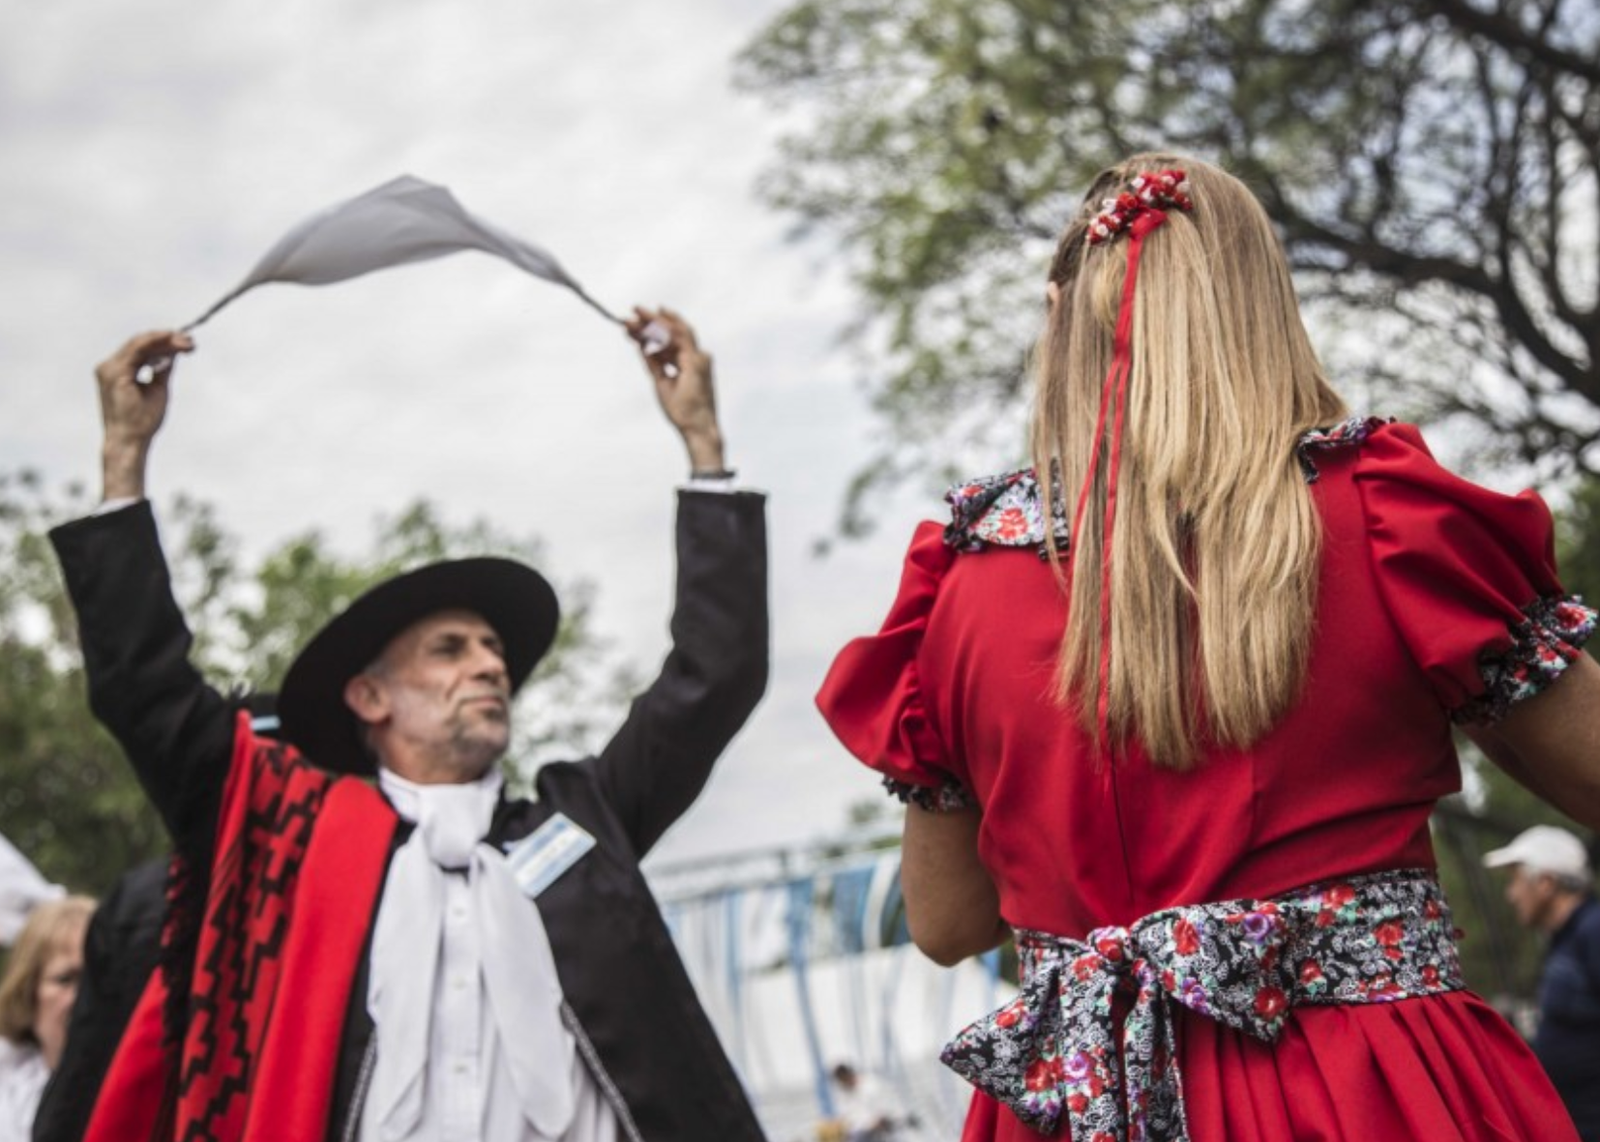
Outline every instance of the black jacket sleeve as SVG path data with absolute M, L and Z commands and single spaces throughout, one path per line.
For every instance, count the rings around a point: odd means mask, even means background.
M 750 492 L 718 493 L 680 491 L 676 530 L 677 564 L 676 600 L 670 627 L 673 645 L 655 682 L 633 702 L 625 723 L 592 764 L 602 792 L 622 822 L 637 857 L 642 857 L 701 792 L 718 757 L 752 712 L 766 688 L 769 660 L 766 535 L 763 496 Z
M 91 709 L 122 746 L 181 852 L 203 854 L 211 842 L 231 750 L 234 706 L 207 684 L 188 660 L 192 638 L 174 597 L 150 504 L 144 503 L 68 523 L 50 533 L 77 613 Z

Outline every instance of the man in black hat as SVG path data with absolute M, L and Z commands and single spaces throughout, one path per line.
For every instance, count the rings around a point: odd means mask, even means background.
M 694 478 L 680 497 L 674 643 L 660 676 L 634 703 L 622 728 L 596 757 L 540 768 L 535 801 L 507 799 L 495 764 L 509 745 L 511 699 L 555 637 L 556 598 L 538 572 L 506 559 L 470 559 L 430 565 L 377 586 L 324 627 L 290 668 L 279 697 L 282 742 L 258 736 L 188 665 L 189 634 L 175 603 L 143 486 L 147 450 L 165 415 L 173 357 L 193 347 L 181 333 L 137 336 L 97 369 L 105 429 L 103 509 L 52 534 L 79 618 L 92 707 L 121 742 L 171 831 L 181 860 L 159 977 L 143 997 L 103 1088 L 87 1139 L 138 1137 L 406 1139 L 760 1139 L 760 1128 L 694 994 L 637 863 L 699 793 L 714 761 L 760 699 L 768 670 L 763 499 L 728 488 L 708 357 L 676 314 L 639 310 L 630 324 L 666 415 L 686 442 Z

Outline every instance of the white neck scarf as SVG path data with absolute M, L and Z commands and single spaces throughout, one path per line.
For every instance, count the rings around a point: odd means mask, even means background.
M 364 1116 L 378 1124 L 382 1142 L 397 1142 L 411 1134 L 423 1117 L 433 1006 L 444 926 L 444 869 L 467 871 L 473 922 L 479 935 L 485 1005 L 523 1117 L 542 1137 L 559 1138 L 574 1116 L 574 1094 L 570 1080 L 573 1041 L 561 1018 L 562 996 L 550 946 L 538 908 L 522 894 L 499 850 L 479 840 L 487 834 L 503 781 L 496 770 L 468 784 L 417 785 L 379 767 L 379 785 L 399 815 L 418 826 L 393 859 L 375 926 L 371 953 L 368 1010 L 375 1024 L 376 1061 Z

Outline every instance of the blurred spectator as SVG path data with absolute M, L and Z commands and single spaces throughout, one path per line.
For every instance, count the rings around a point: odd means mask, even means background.
M 67 1031 L 65 1047 L 38 1102 L 32 1134 L 33 1142 L 78 1142 L 83 1138 L 100 1088 L 127 1023 L 158 962 L 165 902 L 166 858 L 160 858 L 137 867 L 119 879 L 90 920 L 84 941 L 81 979 Z
M 888 1097 L 881 1084 L 870 1076 L 862 1075 L 848 1064 L 841 1063 L 833 1068 L 832 1077 L 837 1087 L 837 1119 L 844 1142 L 887 1142 L 894 1137 L 894 1122 Z
M 95 901 L 83 896 L 69 896 L 39 905 L 28 918 L 0 978 L 0 1142 L 24 1142 L 29 1138 L 38 1100 L 51 1071 L 59 1063 L 81 968 L 84 936 Z
M 1484 855 L 1483 864 L 1490 868 L 1508 867 L 1512 873 L 1505 894 L 1521 924 L 1549 936 L 1549 947 L 1539 986 L 1539 1023 L 1532 1047 L 1566 1103 L 1585 1142 L 1600 1142 L 1600 908 L 1593 891 L 1593 874 L 1583 842 L 1565 829 L 1540 825 L 1525 830 L 1507 846 Z

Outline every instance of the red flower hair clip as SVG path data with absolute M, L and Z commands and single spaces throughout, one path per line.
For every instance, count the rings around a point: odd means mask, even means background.
M 1088 245 L 1097 245 L 1111 240 L 1127 230 L 1137 216 L 1147 211 L 1175 208 L 1185 211 L 1192 209 L 1192 201 L 1187 194 L 1186 171 L 1177 169 L 1141 173 L 1129 183 L 1129 189 L 1102 202 L 1102 210 L 1089 224 L 1086 238 Z

